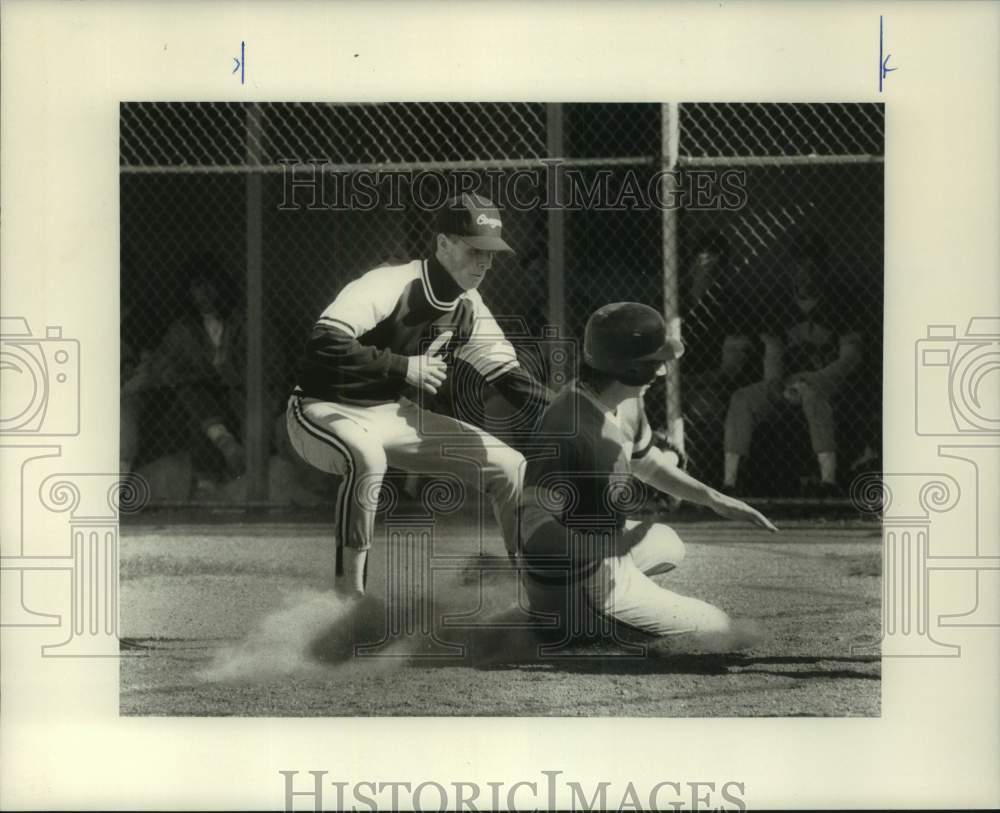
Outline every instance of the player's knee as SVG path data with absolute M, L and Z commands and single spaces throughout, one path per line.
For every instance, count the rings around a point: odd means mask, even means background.
M 674 529 L 664 524 L 654 523 L 649 530 L 647 538 L 654 547 L 657 562 L 649 572 L 649 576 L 667 572 L 677 566 L 685 559 L 686 549 L 683 541 Z
M 503 447 L 495 450 L 491 457 L 495 473 L 493 485 L 506 491 L 515 492 L 520 492 L 524 474 L 525 460 L 521 453 L 510 447 Z
M 387 469 L 387 460 L 385 452 L 381 444 L 370 442 L 352 443 L 349 453 L 356 472 L 360 475 L 371 477 L 380 477 L 384 475 Z

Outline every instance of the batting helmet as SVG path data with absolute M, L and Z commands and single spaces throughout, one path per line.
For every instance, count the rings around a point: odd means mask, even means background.
M 584 341 L 584 361 L 590 368 L 609 374 L 618 381 L 635 387 L 649 383 L 655 378 L 660 363 L 678 358 L 683 354 L 683 346 L 680 341 L 667 335 L 667 328 L 663 318 L 655 309 L 640 303 L 620 302 L 605 305 L 593 313 L 587 322 Z

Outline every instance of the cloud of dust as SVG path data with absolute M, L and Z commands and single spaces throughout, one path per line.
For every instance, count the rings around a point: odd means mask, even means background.
M 524 613 L 517 610 L 511 574 L 486 574 L 482 579 L 466 574 L 453 581 L 436 580 L 433 596 L 422 595 L 408 611 L 433 618 L 434 637 L 419 633 L 386 635 L 391 621 L 382 586 L 372 586 L 364 599 L 347 599 L 331 591 L 302 590 L 289 594 L 281 608 L 262 618 L 242 642 L 222 648 L 198 677 L 207 681 L 264 681 L 338 666 L 375 671 L 396 668 L 408 662 L 449 653 L 455 664 L 470 666 L 498 658 L 529 657 L 537 643 L 531 630 L 492 625 L 524 619 Z M 445 616 L 469 611 L 479 606 L 476 620 L 487 625 L 467 628 L 441 625 Z M 354 647 L 380 644 L 377 655 L 357 658 Z
M 288 595 L 282 607 L 261 619 L 255 628 L 239 643 L 222 649 L 216 654 L 211 665 L 199 674 L 200 679 L 210 681 L 247 680 L 265 680 L 307 670 L 314 663 L 310 651 L 310 644 L 330 629 L 344 627 L 355 609 L 349 601 L 331 591 L 302 590 Z

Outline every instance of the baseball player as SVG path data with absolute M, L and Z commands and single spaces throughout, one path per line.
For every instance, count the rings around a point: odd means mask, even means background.
M 677 468 L 666 454 L 655 446 L 643 404 L 643 394 L 664 369 L 664 362 L 681 356 L 681 342 L 668 337 L 662 316 L 646 305 L 625 302 L 606 305 L 591 315 L 585 330 L 584 361 L 579 378 L 562 389 L 544 412 L 541 433 L 551 438 L 559 453 L 549 458 L 533 458 L 527 462 L 523 498 L 523 581 L 532 609 L 561 617 L 560 630 L 587 628 L 586 619 L 611 619 L 620 628 L 659 637 L 691 633 L 717 642 L 729 636 L 731 623 L 725 612 L 707 603 L 666 590 L 649 577 L 674 569 L 684 559 L 684 544 L 676 532 L 664 524 L 629 520 L 629 510 L 638 507 L 632 475 L 656 489 L 709 507 L 725 518 L 746 521 L 770 531 L 778 530 L 762 514 L 735 498 L 717 492 Z
M 467 193 L 450 201 L 435 214 L 434 251 L 428 259 L 378 267 L 346 285 L 315 323 L 287 410 L 287 428 L 292 445 L 305 461 L 322 471 L 342 476 L 336 502 L 337 589 L 352 596 L 364 593 L 367 553 L 371 545 L 379 488 L 388 465 L 415 473 L 452 472 L 476 488 L 482 476 L 510 556 L 517 550 L 517 511 L 523 475 L 523 456 L 482 430 L 424 407 L 423 399 L 433 397 L 449 374 L 448 356 L 454 369 L 467 364 L 459 379 L 491 382 L 515 406 L 543 407 L 549 391 L 519 366 L 517 357 L 477 290 L 491 267 L 494 253 L 512 251 L 502 236 L 501 216 L 492 201 Z M 457 388 L 456 398 L 469 397 L 481 387 Z M 442 448 L 461 447 L 460 452 L 445 457 Z

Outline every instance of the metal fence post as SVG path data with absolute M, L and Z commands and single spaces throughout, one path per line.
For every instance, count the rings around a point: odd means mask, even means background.
M 668 203 L 662 209 L 663 299 L 663 311 L 670 335 L 679 339 L 681 335 L 678 280 L 678 211 L 675 205 L 677 186 L 676 172 L 678 165 L 679 139 L 679 105 L 675 103 L 664 103 L 661 109 L 661 200 Z M 665 384 L 666 429 L 669 439 L 680 448 L 684 449 L 684 431 L 681 407 L 680 376 L 679 363 L 675 360 L 668 363 Z
M 262 237 L 263 178 L 259 169 L 261 161 L 261 107 L 252 102 L 246 109 L 246 154 L 249 170 L 246 175 L 246 251 L 247 267 L 246 290 L 246 421 L 245 436 L 248 484 L 246 498 L 251 502 L 267 500 L 268 492 L 267 466 L 269 433 L 265 424 L 263 350 L 263 288 Z
M 547 316 L 549 325 L 558 328 L 561 337 L 566 335 L 565 302 L 565 210 L 559 205 L 555 205 L 547 212 L 548 244 L 548 285 Z M 559 103 L 548 103 L 546 107 L 546 137 L 547 153 L 549 158 L 564 158 L 563 121 L 563 105 Z M 552 363 L 550 370 L 550 380 L 566 380 L 566 371 L 561 369 L 562 365 Z M 556 175 L 556 193 L 559 194 L 559 169 L 553 168 Z M 556 377 L 562 372 L 562 378 Z M 558 200 L 552 202 L 559 204 Z

